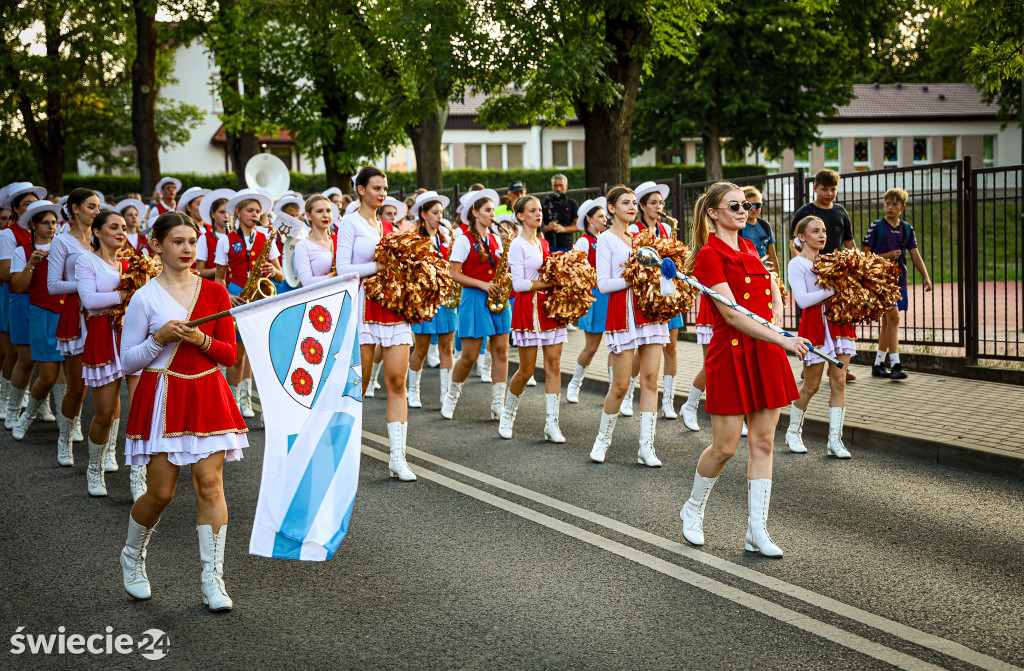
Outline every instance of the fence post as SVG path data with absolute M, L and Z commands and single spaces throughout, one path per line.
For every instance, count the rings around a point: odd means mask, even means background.
M 683 218 L 683 204 L 682 181 L 680 173 L 676 173 L 673 178 L 673 215 L 676 220 L 681 222 Z M 677 227 L 677 240 L 679 235 L 685 235 L 684 231 Z
M 455 183 L 453 187 L 453 197 L 451 205 L 452 209 L 453 217 L 455 216 L 455 210 L 458 206 L 460 200 L 459 193 L 459 184 Z
M 979 295 L 978 236 L 975 178 L 972 168 L 971 156 L 964 156 L 963 159 L 960 206 L 958 213 L 960 233 L 965 241 L 963 267 L 965 272 L 962 279 L 963 287 L 964 322 L 965 335 L 964 339 L 966 356 L 969 362 L 976 363 L 979 349 L 979 320 L 980 316 Z
M 804 169 L 802 167 L 797 169 L 797 173 L 796 184 L 794 190 L 794 196 L 793 210 L 794 214 L 799 208 L 805 204 L 806 200 L 804 192 L 806 179 Z

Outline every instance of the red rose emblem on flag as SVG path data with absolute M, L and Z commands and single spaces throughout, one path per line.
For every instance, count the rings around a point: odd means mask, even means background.
M 309 318 L 313 328 L 322 333 L 330 330 L 332 326 L 332 318 L 329 312 L 323 306 L 317 305 L 309 310 Z
M 291 383 L 296 393 L 301 396 L 306 396 L 311 394 L 313 387 L 313 379 L 309 372 L 302 368 L 298 368 L 291 374 Z
M 307 337 L 301 342 L 300 347 L 301 352 L 305 360 L 312 365 L 319 365 L 323 359 L 323 347 L 317 340 L 311 337 Z

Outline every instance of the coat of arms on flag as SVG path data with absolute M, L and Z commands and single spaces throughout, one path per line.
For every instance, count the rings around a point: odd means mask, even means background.
M 263 408 L 266 443 L 259 499 L 250 544 L 250 553 L 264 556 L 310 560 L 330 560 L 346 534 L 358 483 L 361 430 L 361 374 L 357 331 L 358 281 L 341 277 L 259 301 L 233 312 L 251 361 Z

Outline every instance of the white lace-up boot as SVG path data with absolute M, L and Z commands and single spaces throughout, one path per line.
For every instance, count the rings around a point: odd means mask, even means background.
M 368 398 L 371 398 L 375 396 L 375 391 L 381 388 L 381 386 L 378 379 L 380 371 L 383 366 L 383 362 L 379 363 L 372 363 L 370 380 L 367 386 L 367 390 L 364 396 Z
M 73 449 L 73 443 L 71 439 L 71 435 L 74 419 L 65 417 L 58 409 L 57 418 L 58 428 L 59 430 L 57 450 L 57 460 L 60 466 L 74 466 Z
M 529 379 L 527 380 L 526 385 L 528 387 L 533 387 L 537 386 L 537 381 L 535 378 L 535 376 L 531 375 Z
M 7 401 L 10 391 L 11 384 L 8 379 L 0 377 L 0 420 L 5 419 L 7 411 Z
M 745 419 L 744 419 L 741 430 L 741 437 L 747 437 L 748 435 L 748 427 Z
M 699 431 L 700 429 L 697 419 L 697 412 L 699 404 L 703 391 L 691 385 L 690 393 L 687 400 L 681 408 L 681 413 L 684 425 L 691 431 Z
M 134 521 L 130 516 L 126 543 L 120 555 L 120 564 L 122 568 L 123 585 L 128 593 L 136 599 L 144 600 L 151 598 L 151 589 L 146 570 L 145 561 L 147 553 L 147 547 L 155 528 L 146 528 Z
M 430 344 L 428 347 L 425 361 L 427 366 L 433 368 L 439 367 L 440 363 L 439 349 L 437 344 Z
M 493 383 L 491 389 L 490 420 L 500 420 L 504 407 L 504 399 L 507 387 L 507 383 Z
M 500 419 L 498 431 L 500 437 L 504 439 L 510 439 L 512 438 L 515 419 L 521 396 L 514 395 L 511 391 L 507 391 Z
M 23 398 L 26 394 L 27 388 L 17 388 L 12 385 L 10 391 L 7 406 L 7 411 L 5 416 L 4 425 L 7 430 L 12 430 L 15 426 L 20 418 L 21 410 L 21 403 Z
M 148 470 L 146 465 L 129 465 L 130 475 L 130 489 L 133 501 L 137 501 L 148 489 L 147 477 L 148 475 Z
M 624 416 L 633 416 L 633 411 L 632 407 L 635 388 L 638 381 L 638 377 L 631 377 L 627 391 L 621 403 L 619 412 Z
M 252 406 L 251 397 L 252 379 L 248 378 L 242 380 L 238 386 L 238 402 L 240 413 L 244 418 L 251 418 L 255 417 L 255 412 Z
M 674 404 L 675 376 L 669 375 L 663 375 L 663 383 L 662 414 L 667 419 L 677 419 L 678 415 L 675 409 Z
M 241 383 L 237 385 L 229 385 L 229 388 L 239 410 L 241 413 L 241 400 L 240 393 L 242 384 Z
M 453 418 L 454 412 L 462 390 L 463 383 L 457 383 L 452 381 L 445 396 L 442 401 L 441 413 L 444 418 L 449 420 Z
M 544 434 L 547 441 L 557 444 L 564 444 L 566 440 L 560 429 L 559 424 L 560 394 L 551 394 L 549 393 L 545 395 L 546 403 L 546 417 Z
M 202 567 L 201 582 L 204 605 L 208 605 L 209 610 L 214 611 L 232 610 L 233 603 L 227 593 L 223 578 L 223 568 L 227 526 L 225 523 L 215 535 L 211 525 L 197 525 L 197 529 Z
M 766 524 L 770 503 L 772 479 L 757 479 L 748 481 L 748 504 L 749 508 L 748 529 L 746 536 L 745 550 L 751 552 L 758 552 L 763 556 L 775 558 L 783 556 L 783 550 L 774 544 L 767 531 Z
M 422 408 L 422 403 L 420 397 L 420 381 L 422 371 L 416 371 L 409 369 L 407 377 L 407 405 L 411 408 Z
M 568 384 L 565 397 L 567 402 L 575 404 L 579 402 L 579 393 L 588 367 L 582 366 L 576 362 L 573 376 Z
M 405 444 L 407 432 L 407 423 L 401 422 L 389 422 L 387 425 L 390 451 L 389 470 L 390 476 L 405 482 L 415 481 L 416 477 L 407 464 L 405 452 L 406 448 Z
M 793 404 L 791 404 L 790 411 L 790 423 L 785 436 L 786 443 L 790 451 L 796 453 L 806 453 L 807 449 L 802 442 L 802 425 L 804 420 L 805 412 Z
M 614 430 L 617 419 L 617 414 L 607 414 L 602 411 L 599 433 L 596 438 L 591 452 L 589 456 L 590 460 L 595 463 L 604 463 L 607 451 L 611 444 Z
M 119 470 L 117 459 L 117 455 L 118 433 L 120 420 L 118 418 L 113 420 L 111 427 L 104 457 L 104 472 L 115 472 Z
M 12 437 L 19 441 L 23 440 L 28 430 L 35 419 L 42 401 L 36 399 L 29 395 L 29 405 L 21 415 L 17 423 L 12 430 Z
M 703 523 L 707 502 L 712 489 L 718 478 L 705 478 L 695 471 L 693 487 L 690 496 L 681 510 L 680 517 L 684 524 L 683 536 L 691 544 L 699 546 L 704 545 Z
M 50 404 L 50 396 L 49 394 L 44 398 L 37 411 L 37 418 L 44 422 L 51 423 L 55 421 L 55 416 Z
M 845 415 L 845 407 L 830 407 L 829 412 L 829 433 L 827 451 L 828 455 L 843 459 L 847 459 L 851 458 L 851 454 L 844 445 L 842 439 L 842 433 Z
M 81 422 L 81 415 L 80 413 L 75 417 L 72 429 L 71 438 L 73 442 L 83 442 L 85 439 L 82 429 Z
M 58 383 L 53 386 L 51 393 L 54 402 L 55 416 L 60 414 L 62 411 L 63 400 L 66 394 L 66 384 L 62 384 Z
M 654 443 L 656 428 L 657 413 L 653 412 L 641 412 L 641 431 L 639 441 L 639 449 L 637 457 L 637 463 L 643 465 L 656 468 L 662 466 L 662 462 L 657 456 L 655 452 Z
M 89 440 L 89 461 L 87 469 L 87 485 L 90 496 L 98 497 L 107 495 L 105 484 L 103 465 L 103 456 L 106 448 L 106 444 L 98 445 Z
M 440 377 L 440 401 L 443 403 L 444 398 L 451 384 L 452 373 L 452 369 L 441 368 L 439 371 Z

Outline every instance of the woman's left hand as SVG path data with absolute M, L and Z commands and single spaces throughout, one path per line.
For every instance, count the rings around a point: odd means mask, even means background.
M 206 340 L 206 336 L 201 330 L 196 327 L 187 327 L 184 323 L 180 323 L 173 326 L 175 334 L 179 336 L 182 341 L 198 346 L 202 345 Z

